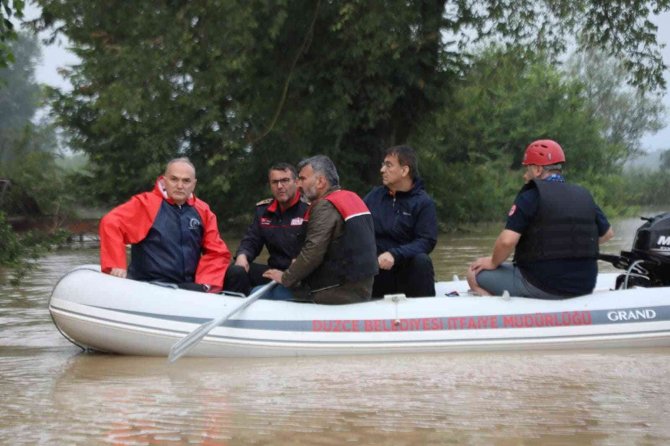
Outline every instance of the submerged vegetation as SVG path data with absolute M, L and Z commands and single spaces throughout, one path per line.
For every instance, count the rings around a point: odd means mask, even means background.
M 10 281 L 13 285 L 18 285 L 25 275 L 35 267 L 35 261 L 40 257 L 60 246 L 64 244 L 70 235 L 67 231 L 59 230 L 53 232 L 35 231 L 30 231 L 18 234 L 14 231 L 8 222 L 4 213 L 0 211 L 0 239 L 3 242 L 0 246 L 0 268 L 4 267 L 8 267 L 12 269 L 12 273 Z

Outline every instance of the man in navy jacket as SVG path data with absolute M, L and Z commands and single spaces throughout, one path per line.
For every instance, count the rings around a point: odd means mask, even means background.
M 418 167 L 416 154 L 410 146 L 400 145 L 387 149 L 381 169 L 383 185 L 373 189 L 364 199 L 373 216 L 380 273 L 375 278 L 372 295 L 377 298 L 386 294 L 403 293 L 409 297 L 435 296 L 433 264 L 428 254 L 435 248 L 437 240 L 437 220 L 435 203 L 424 189 L 422 180 L 418 177 Z

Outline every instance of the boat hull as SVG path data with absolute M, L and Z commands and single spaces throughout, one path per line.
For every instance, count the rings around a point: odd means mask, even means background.
M 254 357 L 408 353 L 427 352 L 520 350 L 537 349 L 587 349 L 670 346 L 670 288 L 639 288 L 608 292 L 616 275 L 599 276 L 599 290 L 592 295 L 558 301 L 517 298 L 463 296 L 459 297 L 389 298 L 359 304 L 335 306 L 260 300 L 234 316 L 222 326 L 216 328 L 186 354 L 190 356 L 226 357 Z M 66 338 L 85 349 L 129 355 L 167 356 L 171 346 L 200 325 L 228 312 L 243 303 L 242 298 L 177 290 L 102 274 L 94 267 L 86 266 L 73 270 L 61 279 L 52 292 L 49 308 L 56 325 Z M 439 297 L 453 290 L 465 295 L 467 284 L 463 281 L 437 283 Z

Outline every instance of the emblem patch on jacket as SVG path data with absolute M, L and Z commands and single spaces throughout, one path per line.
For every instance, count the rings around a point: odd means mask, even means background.
M 191 218 L 189 221 L 189 225 L 188 226 L 190 230 L 198 229 L 201 225 L 200 221 L 199 220 L 195 218 Z
M 298 226 L 302 225 L 304 220 L 301 217 L 297 217 L 292 219 L 290 225 L 293 226 Z

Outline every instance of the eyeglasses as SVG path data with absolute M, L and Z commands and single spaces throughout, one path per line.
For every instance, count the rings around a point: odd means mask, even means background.
M 291 178 L 285 177 L 287 178 L 282 178 L 278 180 L 271 180 L 270 183 L 273 186 L 277 186 L 280 184 L 284 186 L 287 186 L 292 180 Z

